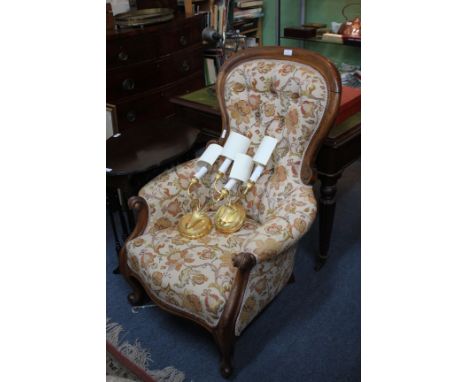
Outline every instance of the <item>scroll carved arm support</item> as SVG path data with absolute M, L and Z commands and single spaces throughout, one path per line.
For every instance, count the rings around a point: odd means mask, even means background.
M 127 259 L 126 252 L 126 246 L 128 242 L 141 235 L 145 231 L 148 221 L 149 214 L 149 210 L 147 202 L 142 197 L 136 196 L 132 196 L 128 201 L 128 205 L 130 210 L 135 210 L 137 213 L 137 222 L 135 227 L 126 240 L 120 251 L 119 256 L 119 266 L 120 270 L 125 277 L 128 273 Z

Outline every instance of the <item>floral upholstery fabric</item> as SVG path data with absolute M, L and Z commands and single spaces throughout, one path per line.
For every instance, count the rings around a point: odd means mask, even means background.
M 220 317 L 231 289 L 236 270 L 232 263 L 232 256 L 240 251 L 245 241 L 257 227 L 258 223 L 248 219 L 241 230 L 231 235 L 218 235 L 214 229 L 207 236 L 193 241 L 182 237 L 175 226 L 160 230 L 153 230 L 133 240 L 127 245 L 129 267 L 142 278 L 147 286 L 164 302 L 174 307 L 194 315 L 214 327 L 217 323 Z M 210 217 L 215 213 L 211 212 Z
M 295 247 L 298 241 L 309 228 L 316 215 L 316 202 L 312 187 L 301 183 L 300 173 L 304 154 L 320 123 L 327 104 L 328 90 L 322 75 L 310 66 L 288 61 L 257 59 L 239 64 L 229 73 L 226 81 L 224 97 L 231 129 L 252 139 L 248 153 L 253 156 L 264 135 L 276 137 L 278 144 L 267 167 L 243 202 L 249 219 L 241 231 L 230 235 L 219 234 L 213 229 L 209 235 L 199 240 L 182 239 L 175 226 L 183 215 L 191 210 L 190 201 L 186 193 L 186 188 L 195 171 L 195 161 L 191 161 L 165 172 L 144 186 L 139 194 L 148 202 L 150 210 L 149 222 L 144 234 L 127 245 L 130 267 L 145 280 L 162 300 L 198 317 L 213 326 L 218 322 L 229 294 L 236 271 L 231 262 L 232 254 L 240 252 L 249 252 L 255 255 L 257 262 L 251 272 L 236 326 L 236 335 L 240 333 L 248 324 L 282 289 L 293 271 Z M 222 160 L 218 159 L 213 168 L 194 192 L 203 204 L 209 199 L 210 190 L 217 168 Z M 211 214 L 219 207 L 213 205 Z
M 252 269 L 243 299 L 241 311 L 236 322 L 235 330 L 235 334 L 239 335 L 244 329 L 283 288 L 287 283 L 293 271 L 295 254 L 297 247 L 296 245 L 282 252 L 268 261 L 262 261 Z
M 186 213 L 192 210 L 189 198 L 186 191 L 190 181 L 195 172 L 195 168 L 196 160 L 191 160 L 165 172 L 147 184 L 140 190 L 139 195 L 147 201 L 149 208 L 149 221 L 145 233 L 151 231 L 171 227 L 178 224 L 180 218 Z M 221 161 L 219 160 L 213 165 L 213 170 L 202 179 L 202 184 L 194 187 L 194 193 L 203 205 L 210 199 L 211 191 L 211 186 Z M 217 209 L 217 206 L 212 206 L 211 210 Z

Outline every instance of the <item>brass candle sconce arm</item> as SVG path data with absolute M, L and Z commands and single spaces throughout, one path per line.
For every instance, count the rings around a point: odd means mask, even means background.
M 199 199 L 194 196 L 193 192 L 193 188 L 194 186 L 199 184 L 201 182 L 196 177 L 192 177 L 194 178 L 191 178 L 190 182 L 186 190 L 187 194 L 191 201 L 190 204 L 193 209 L 200 209 L 200 203 Z M 195 203 L 196 201 L 196 205 L 195 207 Z
M 200 183 L 199 179 L 195 177 L 192 177 L 189 184 L 187 188 L 187 193 L 190 198 L 193 199 L 192 191 L 192 187 Z
M 218 183 L 224 179 L 225 178 L 225 174 L 222 172 L 217 172 L 217 173 L 214 180 L 213 185 L 213 189 L 215 190 L 216 194 L 220 195 L 222 191 L 223 190 L 218 187 Z
M 246 197 L 246 196 L 250 190 L 254 187 L 255 184 L 256 183 L 250 180 L 245 184 L 243 191 L 241 193 L 241 197 Z
M 190 239 L 198 239 L 208 234 L 212 228 L 212 224 L 211 220 L 207 214 L 207 212 L 212 205 L 224 199 L 229 195 L 229 191 L 223 188 L 219 190 L 218 183 L 224 177 L 224 173 L 217 173 L 212 186 L 212 191 L 211 200 L 208 201 L 202 206 L 199 199 L 194 196 L 193 191 L 194 186 L 200 183 L 199 179 L 195 177 L 192 178 L 186 190 L 187 194 L 191 200 L 191 205 L 193 209 L 193 212 L 185 214 L 180 220 L 178 225 L 178 229 L 181 235 Z
M 249 180 L 243 187 L 239 187 L 234 198 L 232 196 L 231 191 L 224 188 L 222 189 L 217 201 L 220 201 L 224 199 L 228 199 L 228 202 L 220 207 L 215 215 L 214 221 L 216 229 L 221 233 L 230 234 L 236 232 L 241 229 L 245 222 L 246 216 L 246 211 L 240 202 L 248 193 L 255 184 L 255 183 Z
M 218 192 L 217 196 L 213 196 L 213 201 L 217 203 L 225 199 L 231 193 L 226 189 L 224 188 L 219 191 L 216 192 Z
M 222 233 L 226 234 L 230 234 L 236 232 L 241 229 L 245 221 L 246 217 L 246 212 L 244 208 L 238 201 L 240 198 L 238 197 L 233 201 L 231 196 L 231 192 L 223 187 L 219 200 L 228 199 L 227 203 L 219 207 L 215 215 L 214 220 L 216 230 Z
M 203 237 L 211 231 L 212 227 L 211 221 L 203 209 L 200 204 L 200 200 L 194 196 L 192 190 L 194 186 L 200 183 L 199 179 L 193 176 L 186 190 L 187 194 L 191 200 L 191 205 L 193 209 L 193 212 L 185 214 L 180 220 L 178 225 L 178 229 L 181 235 L 190 239 L 195 239 Z M 196 206 L 193 205 L 196 201 Z

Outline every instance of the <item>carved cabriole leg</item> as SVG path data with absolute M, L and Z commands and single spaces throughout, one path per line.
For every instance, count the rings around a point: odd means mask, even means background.
M 340 172 L 332 176 L 323 174 L 318 174 L 321 181 L 319 207 L 319 255 L 316 261 L 315 270 L 320 270 L 327 261 L 331 235 L 332 232 L 336 203 L 337 183 L 342 173 Z
M 143 302 L 144 291 L 142 287 L 137 280 L 132 277 L 128 277 L 127 279 L 126 277 L 127 283 L 131 286 L 132 290 L 133 291 L 128 294 L 127 299 L 132 306 L 137 306 L 142 304 Z
M 148 206 L 145 200 L 141 197 L 133 196 L 128 201 L 129 210 L 135 210 L 137 213 L 137 222 L 133 231 L 131 232 L 120 251 L 119 256 L 119 268 L 121 273 L 125 278 L 133 290 L 128 296 L 129 302 L 133 305 L 141 303 L 144 291 L 140 284 L 134 278 L 130 276 L 127 260 L 127 255 L 126 246 L 128 242 L 141 235 L 146 228 L 148 220 L 149 212 Z
M 214 338 L 221 354 L 221 361 L 220 370 L 223 377 L 228 378 L 232 373 L 232 367 L 231 360 L 234 348 L 235 336 L 235 324 L 240 311 L 244 294 L 252 267 L 257 263 L 254 255 L 249 253 L 240 253 L 233 256 L 233 265 L 238 268 L 231 292 L 219 322 L 213 333 Z

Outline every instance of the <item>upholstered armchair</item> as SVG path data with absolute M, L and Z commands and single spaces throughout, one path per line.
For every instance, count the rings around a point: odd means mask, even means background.
M 140 303 L 144 290 L 159 307 L 171 313 L 193 320 L 212 333 L 221 353 L 221 374 L 226 377 L 232 373 L 231 358 L 235 339 L 293 277 L 294 258 L 298 241 L 309 229 L 316 215 L 317 205 L 311 184 L 314 178 L 313 163 L 319 146 L 333 124 L 339 105 L 341 85 L 338 73 L 333 65 L 321 55 L 301 49 L 286 50 L 280 47 L 248 49 L 237 54 L 224 64 L 218 76 L 217 93 L 223 124 L 219 143 L 223 144 L 230 132 L 235 131 L 252 139 L 248 154 L 253 155 L 264 135 L 270 135 L 279 141 L 267 168 L 242 202 L 247 212 L 247 220 L 240 231 L 227 235 L 219 233 L 213 228 L 207 236 L 193 240 L 182 237 L 177 230 L 178 221 L 186 213 L 191 211 L 190 200 L 185 190 L 195 171 L 195 160 L 182 164 L 158 176 L 142 188 L 138 196 L 129 199 L 129 206 L 138 212 L 137 226 L 120 252 L 120 270 L 133 289 L 128 299 L 133 304 Z M 203 203 L 210 198 L 210 189 L 219 162 L 198 186 L 197 195 Z M 216 206 L 207 214 L 213 217 Z

